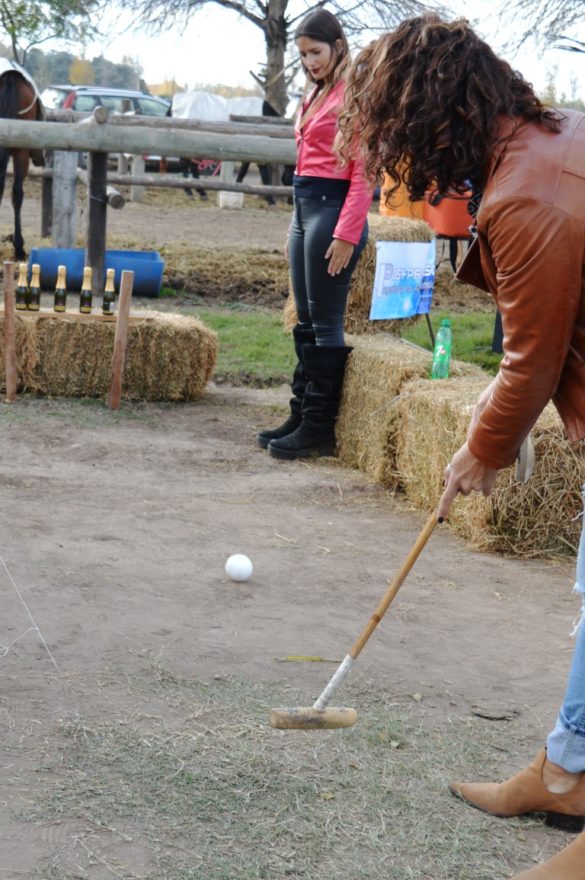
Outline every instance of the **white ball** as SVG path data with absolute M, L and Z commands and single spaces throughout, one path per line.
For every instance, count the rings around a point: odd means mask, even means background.
M 237 553 L 230 556 L 225 563 L 225 570 L 227 574 L 233 581 L 240 582 L 245 582 L 251 577 L 253 570 L 253 566 L 251 561 L 246 555 Z

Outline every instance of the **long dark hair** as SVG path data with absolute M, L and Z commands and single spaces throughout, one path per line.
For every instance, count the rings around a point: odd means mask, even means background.
M 562 116 L 552 109 L 545 108 L 530 85 L 475 34 L 465 19 L 449 22 L 430 14 L 405 21 L 393 32 L 384 35 L 360 52 L 348 73 L 345 104 L 339 123 L 338 151 L 344 161 L 352 157 L 358 140 L 363 150 L 367 176 L 379 180 L 385 170 L 396 185 L 389 192 L 389 199 L 403 181 L 414 200 L 434 186 L 443 194 L 452 188 L 461 193 L 472 185 L 482 188 L 491 154 L 499 136 L 502 116 L 539 122 L 552 131 L 559 131 Z
M 349 68 L 351 60 L 348 42 L 342 27 L 335 15 L 328 11 L 320 8 L 306 15 L 296 28 L 294 37 L 295 41 L 301 37 L 306 37 L 329 45 L 333 54 L 334 62 L 333 70 L 324 81 L 316 81 L 306 70 L 306 82 L 304 92 L 299 107 L 299 113 L 306 97 L 310 90 L 316 85 L 317 94 L 302 119 L 302 125 L 312 115 L 338 81 L 343 77 Z

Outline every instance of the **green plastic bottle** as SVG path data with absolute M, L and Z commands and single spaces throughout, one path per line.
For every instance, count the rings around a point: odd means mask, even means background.
M 431 379 L 448 379 L 452 345 L 452 333 L 450 319 L 443 319 L 435 338 L 435 342 L 431 374 Z

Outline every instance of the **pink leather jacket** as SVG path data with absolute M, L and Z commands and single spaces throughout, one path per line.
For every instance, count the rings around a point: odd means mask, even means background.
M 297 151 L 296 175 L 303 176 L 349 180 L 350 186 L 334 231 L 334 237 L 357 245 L 360 240 L 374 191 L 365 179 L 362 162 L 356 160 L 341 168 L 333 151 L 333 144 L 336 133 L 337 117 L 343 102 L 346 81 L 340 79 L 322 103 L 301 129 L 299 120 L 315 92 L 312 92 L 297 117 L 295 128 Z
M 501 138 L 494 151 L 477 219 L 478 234 L 458 273 L 458 278 L 492 292 L 502 317 L 504 336 L 504 355 L 488 401 L 468 442 L 472 454 L 488 467 L 501 468 L 513 462 L 521 443 L 550 399 L 554 402 L 572 442 L 585 438 L 585 114 L 562 110 L 566 118 L 558 135 L 537 124 L 507 117 L 502 124 Z

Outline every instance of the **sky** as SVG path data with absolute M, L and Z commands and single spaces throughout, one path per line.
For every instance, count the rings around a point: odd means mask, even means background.
M 119 23 L 130 25 L 123 13 L 116 17 L 116 28 L 108 38 L 87 47 L 87 58 L 100 53 L 111 61 L 120 62 L 125 55 L 137 58 L 143 69 L 143 78 L 150 85 L 173 79 L 181 85 L 191 88 L 198 84 L 220 84 L 253 88 L 255 84 L 249 70 L 260 73 L 265 56 L 264 40 L 260 29 L 231 11 L 211 3 L 202 10 L 193 15 L 189 25 L 183 29 L 175 28 L 155 37 L 139 32 L 124 32 Z M 497 26 L 495 18 L 485 14 L 487 4 L 481 0 L 451 0 L 451 7 L 457 13 L 466 15 L 483 37 L 539 90 L 545 88 L 547 72 L 556 65 L 559 69 L 557 80 L 558 90 L 570 95 L 572 78 L 579 80 L 578 94 L 585 99 L 585 56 L 552 48 L 544 52 L 540 49 L 528 48 L 514 55 L 502 51 L 500 43 L 501 27 Z M 569 35 L 585 40 L 585 33 L 573 33 Z

